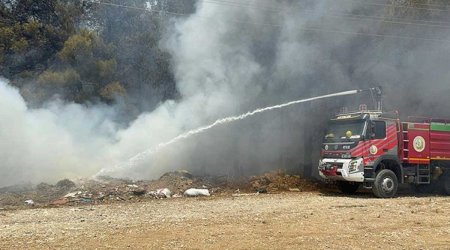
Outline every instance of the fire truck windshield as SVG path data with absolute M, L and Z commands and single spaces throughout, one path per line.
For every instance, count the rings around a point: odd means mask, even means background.
M 329 124 L 324 140 L 325 143 L 340 142 L 356 141 L 360 140 L 363 134 L 365 125 L 365 120 L 354 120 L 352 121 L 336 121 Z

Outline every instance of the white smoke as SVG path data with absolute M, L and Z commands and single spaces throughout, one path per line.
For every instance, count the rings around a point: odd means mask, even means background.
M 53 181 L 64 176 L 84 176 L 97 170 L 99 162 L 104 162 L 103 156 L 109 141 L 109 134 L 114 132 L 114 125 L 106 117 L 109 110 L 105 107 L 98 107 L 91 109 L 86 109 L 81 106 L 72 104 L 65 105 L 55 102 L 50 104 L 45 108 L 32 110 L 28 109 L 18 90 L 8 85 L 5 80 L 0 80 L 0 160 L 0 186 L 23 182 L 31 182 L 47 180 Z
M 127 172 L 132 171 L 135 166 L 158 153 L 158 152 L 171 145 L 190 138 L 199 134 L 207 132 L 209 130 L 221 125 L 225 125 L 229 123 L 235 122 L 257 115 L 261 113 L 285 108 L 294 105 L 313 101 L 323 99 L 341 96 L 358 94 L 357 93 L 361 91 L 355 90 L 339 92 L 336 93 L 303 99 L 289 102 L 286 103 L 258 109 L 236 116 L 231 116 L 219 119 L 212 123 L 211 124 L 194 129 L 188 131 L 175 137 L 168 141 L 161 143 L 154 147 L 140 153 L 129 159 L 127 163 L 111 168 L 104 168 L 96 175 L 106 175 L 113 174 L 118 171 L 122 171 Z
M 126 161 L 129 157 L 162 141 L 168 139 L 181 132 L 176 128 L 179 124 L 173 119 L 173 110 L 170 110 L 171 102 L 165 104 L 150 114 L 141 115 L 130 127 L 122 129 L 112 121 L 116 113 L 113 107 L 99 105 L 88 108 L 82 105 L 74 104 L 66 104 L 57 100 L 47 103 L 44 108 L 36 109 L 29 109 L 17 89 L 9 85 L 6 80 L 0 80 L 0 160 L 0 186 L 10 185 L 20 183 L 54 182 L 63 178 L 90 177 L 103 168 L 116 165 Z M 134 174 L 126 173 L 131 177 L 143 177 L 138 173 Z M 154 168 L 158 174 L 163 170 Z
M 385 103 L 404 112 L 423 110 L 446 117 L 445 109 L 431 109 L 436 105 L 445 105 L 450 77 L 447 69 L 449 44 L 394 38 L 363 36 L 357 34 L 383 32 L 395 35 L 418 36 L 422 34 L 407 35 L 403 26 L 384 26 L 380 22 L 334 18 L 332 12 L 360 13 L 371 15 L 382 15 L 385 11 L 379 6 L 369 6 L 352 1 L 341 1 L 338 5 L 333 1 L 271 1 L 249 0 L 246 7 L 215 4 L 199 1 L 196 12 L 192 16 L 174 21 L 161 45 L 171 53 L 180 99 L 163 103 L 150 113 L 143 113 L 125 129 L 114 122 L 116 114 L 114 107 L 100 106 L 89 107 L 53 101 L 40 109 L 28 109 L 17 90 L 7 85 L 6 81 L 0 81 L 0 186 L 24 182 L 55 181 L 62 178 L 89 177 L 103 169 L 120 169 L 108 173 L 116 177 L 139 178 L 156 178 L 165 171 L 180 168 L 216 174 L 245 173 L 281 167 L 302 168 L 310 163 L 303 149 L 310 146 L 317 156 L 322 124 L 331 112 L 326 107 L 340 108 L 342 98 L 311 106 L 301 105 L 269 112 L 225 126 L 217 126 L 207 132 L 173 144 L 154 155 L 150 155 L 131 168 L 114 168 L 127 163 L 128 159 L 190 130 L 210 124 L 220 118 L 245 113 L 250 110 L 323 94 L 382 84 L 387 94 Z M 278 12 L 263 7 L 269 3 L 277 3 Z M 442 40 L 450 36 L 440 30 L 427 35 L 439 34 Z M 311 146 L 307 138 L 319 138 Z M 430 88 L 423 83 L 428 83 L 436 88 Z M 345 98 L 351 103 L 353 98 Z

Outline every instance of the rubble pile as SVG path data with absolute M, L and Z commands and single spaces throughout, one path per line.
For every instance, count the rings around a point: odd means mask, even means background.
M 272 192 L 287 191 L 313 191 L 318 189 L 317 185 L 309 181 L 302 178 L 298 175 L 287 175 L 284 171 L 279 170 L 275 171 L 268 172 L 260 176 L 256 176 L 250 177 L 250 183 L 253 190 L 260 193 Z
M 135 184 L 131 184 L 129 181 L 121 180 L 115 180 L 111 182 L 86 181 L 70 192 L 66 194 L 62 197 L 58 199 L 51 202 L 50 205 L 82 204 L 92 204 L 109 203 L 117 201 L 121 201 L 132 200 L 145 195 L 147 191 L 144 186 L 140 186 Z
M 34 187 L 6 189 L 0 189 L 0 208 L 16 207 L 32 207 L 95 204 L 105 204 L 116 202 L 132 201 L 136 202 L 148 199 L 161 199 L 181 197 L 212 196 L 225 196 L 240 193 L 260 193 L 290 191 L 310 191 L 317 190 L 317 186 L 296 175 L 289 175 L 282 171 L 274 171 L 266 173 L 260 176 L 244 177 L 237 179 L 229 180 L 227 176 L 195 176 L 187 171 L 180 170 L 166 173 L 157 180 L 145 181 L 136 181 L 106 177 L 101 177 L 96 180 L 77 180 L 76 183 L 68 179 L 62 180 L 53 185 L 41 183 Z
M 33 187 L 33 186 L 29 184 L 6 187 L 0 189 L 0 208 L 16 207 L 20 207 L 24 206 L 33 207 L 37 204 L 45 204 L 49 202 L 57 199 L 63 196 L 69 192 L 76 187 L 75 183 L 67 179 L 65 179 L 58 182 L 54 185 L 52 185 L 45 183 L 41 183 Z
M 158 199 L 178 197 L 182 197 L 185 193 L 185 191 L 194 188 L 207 190 L 203 193 L 216 192 L 221 189 L 216 187 L 217 182 L 211 181 L 214 178 L 208 178 L 196 177 L 187 171 L 179 170 L 180 171 L 168 172 L 161 176 L 158 180 L 146 181 L 133 181 L 121 179 L 116 179 L 107 177 L 103 177 L 98 180 L 88 180 L 81 183 L 76 189 L 62 197 L 50 203 L 51 205 L 80 204 L 92 204 L 109 203 L 119 201 L 140 201 L 146 199 Z M 199 194 L 195 196 L 207 196 Z M 194 195 L 185 195 L 189 197 Z
M 162 175 L 157 181 L 153 182 L 153 185 L 160 188 L 165 187 L 172 191 L 176 193 L 183 193 L 187 189 L 196 186 L 202 186 L 201 180 L 193 175 L 187 171 L 183 170 L 179 170 L 177 171 L 169 172 Z

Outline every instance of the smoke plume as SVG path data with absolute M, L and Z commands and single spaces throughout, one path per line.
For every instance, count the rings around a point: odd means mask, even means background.
M 0 82 L 0 121 L 1 145 L 0 186 L 23 182 L 55 181 L 60 178 L 87 177 L 105 168 L 111 176 L 130 178 L 155 178 L 167 170 L 185 169 L 206 174 L 242 175 L 275 168 L 282 168 L 298 172 L 313 168 L 318 154 L 324 122 L 341 106 L 358 104 L 352 96 L 289 107 L 283 110 L 271 111 L 231 124 L 216 127 L 192 138 L 173 144 L 133 165 L 127 166 L 127 159 L 192 129 L 209 124 L 222 117 L 237 115 L 258 108 L 329 93 L 381 85 L 385 91 L 384 101 L 387 109 L 398 109 L 404 115 L 418 115 L 450 117 L 447 110 L 450 73 L 450 43 L 449 28 L 444 27 L 445 15 L 424 10 L 414 14 L 399 14 L 396 7 L 369 4 L 362 1 L 277 1 L 246 0 L 242 1 L 198 1 L 194 15 L 172 19 L 160 46 L 172 54 L 174 73 L 181 99 L 162 103 L 152 112 L 142 114 L 126 128 L 115 122 L 117 113 L 114 107 L 102 106 L 89 107 L 52 101 L 40 109 L 28 109 L 18 92 L 4 81 Z M 435 21 L 427 26 L 418 20 L 424 17 Z

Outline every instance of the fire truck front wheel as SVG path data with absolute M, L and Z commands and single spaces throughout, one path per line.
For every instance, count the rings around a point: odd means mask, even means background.
M 345 194 L 355 194 L 358 189 L 360 185 L 360 183 L 353 182 L 339 181 L 337 184 L 338 187 L 341 192 Z
M 398 181 L 397 177 L 393 171 L 389 169 L 383 169 L 377 173 L 375 180 L 372 187 L 372 190 L 375 196 L 381 198 L 391 198 L 395 196 L 397 192 L 398 186 Z

